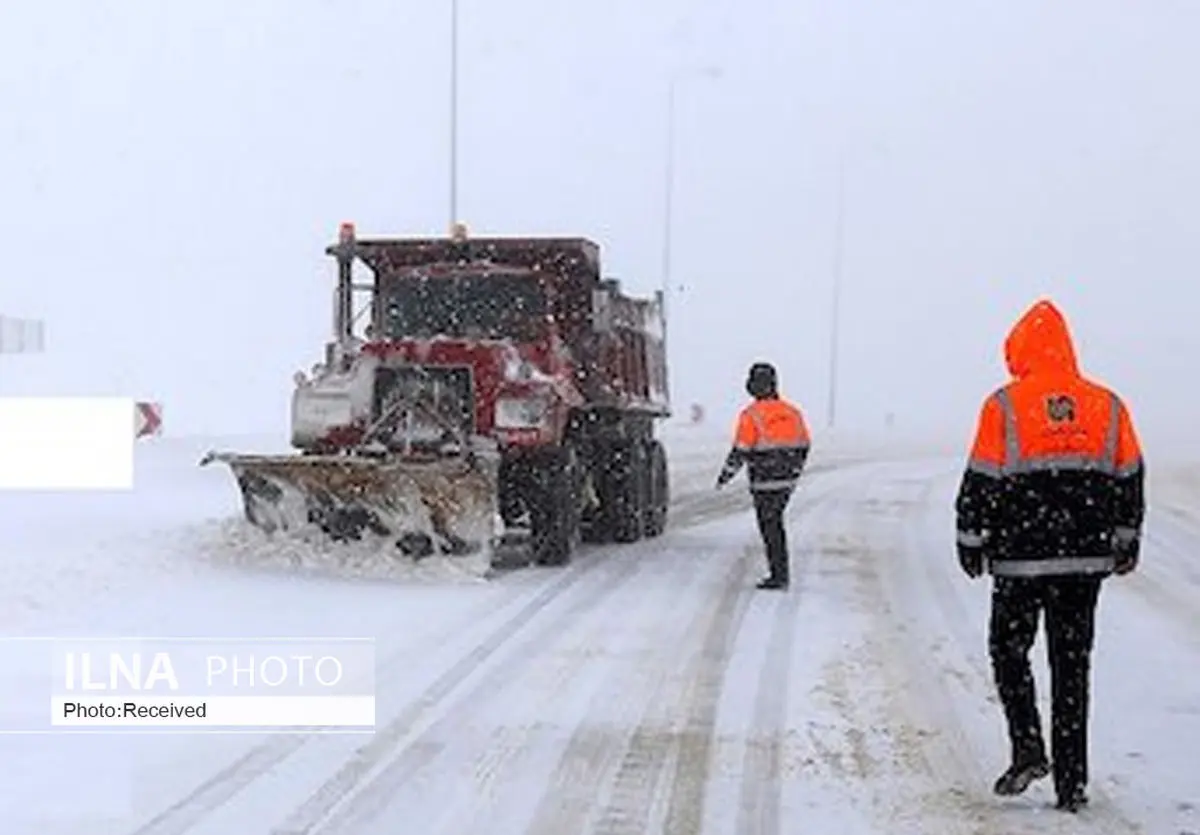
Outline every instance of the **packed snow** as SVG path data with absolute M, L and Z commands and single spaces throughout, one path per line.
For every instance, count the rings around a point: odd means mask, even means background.
M 952 501 L 961 458 L 930 457 L 928 449 L 881 450 L 821 436 L 807 479 L 789 513 L 795 582 L 789 594 L 756 592 L 752 584 L 765 569 L 743 481 L 712 489 L 728 438 L 716 430 L 678 426 L 666 433 L 674 470 L 672 523 L 664 537 L 632 545 L 587 548 L 565 569 L 520 569 L 485 580 L 446 561 L 416 564 L 314 541 L 270 539 L 243 524 L 236 488 L 226 469 L 195 465 L 209 447 L 278 451 L 277 438 L 153 439 L 139 445 L 135 491 L 110 494 L 4 494 L 1 521 L 0 614 L 7 635 L 369 636 L 377 639 L 377 725 L 374 735 L 59 734 L 2 736 L 0 815 L 5 833 L 193 833 L 675 833 L 1200 833 L 1200 673 L 1200 572 L 1193 559 L 1200 535 L 1200 467 L 1152 470 L 1150 524 L 1140 572 L 1105 585 L 1094 670 L 1091 805 L 1076 818 L 1053 811 L 1048 780 L 1007 801 L 989 793 L 1008 753 L 986 657 L 987 582 L 963 578 L 953 555 Z M 11 672 L 3 692 L 18 696 L 28 681 Z M 1039 695 L 1048 694 L 1039 639 Z

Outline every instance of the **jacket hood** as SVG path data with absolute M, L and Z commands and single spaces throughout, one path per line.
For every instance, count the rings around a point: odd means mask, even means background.
M 1016 379 L 1039 373 L 1079 373 L 1077 357 L 1066 319 L 1054 303 L 1048 300 L 1040 300 L 1027 310 L 1011 329 L 1004 344 L 1005 359 L 1009 371 Z

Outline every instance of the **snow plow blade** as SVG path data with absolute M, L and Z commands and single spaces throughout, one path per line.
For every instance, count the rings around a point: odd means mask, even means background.
M 485 453 L 422 460 L 344 455 L 254 455 L 210 452 L 200 462 L 201 467 L 220 460 L 231 468 L 241 491 L 247 522 L 269 533 L 317 527 L 335 541 L 361 540 L 368 535 L 389 539 L 406 555 L 418 559 L 435 554 L 459 556 L 490 552 L 497 532 L 498 459 Z

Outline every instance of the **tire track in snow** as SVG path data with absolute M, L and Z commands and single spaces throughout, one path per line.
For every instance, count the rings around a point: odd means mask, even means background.
M 933 600 L 946 623 L 950 639 L 959 649 L 959 658 L 970 668 L 966 672 L 943 657 L 936 646 L 925 652 L 913 644 L 913 633 L 909 631 L 910 639 L 896 642 L 909 669 L 920 672 L 919 679 L 928 685 L 921 690 L 937 726 L 948 739 L 926 758 L 926 764 L 939 781 L 954 787 L 966 777 L 977 787 L 989 787 L 996 774 L 985 773 L 983 754 L 969 734 L 960 716 L 961 707 L 944 684 L 948 674 L 974 694 L 991 694 L 991 680 L 981 665 L 980 653 L 987 654 L 986 636 L 982 636 L 978 646 L 968 646 L 965 637 L 973 629 L 957 590 L 952 587 L 944 567 L 935 562 L 939 558 L 926 553 L 932 538 L 926 534 L 932 495 L 938 485 L 935 478 L 929 478 L 903 505 L 897 521 L 897 534 L 905 563 L 899 570 L 906 573 L 913 570 L 913 560 L 921 566 L 908 581 L 908 593 L 901 598 L 906 601 Z M 973 830 L 980 835 L 1001 835 L 1004 831 L 1000 822 L 992 823 L 990 809 L 971 808 L 978 819 Z M 932 541 L 944 540 L 946 565 L 957 558 L 953 551 L 952 531 Z M 965 803 L 970 790 L 963 787 L 952 792 Z
M 1200 649 L 1200 595 L 1189 570 L 1193 553 L 1200 548 L 1196 535 L 1191 527 L 1176 520 L 1159 517 L 1145 531 L 1140 564 L 1134 572 L 1121 578 L 1122 586 L 1138 594 L 1157 617 L 1166 618 L 1194 649 Z M 1165 555 L 1181 558 L 1173 565 L 1159 565 L 1145 558 L 1148 544 Z
M 619 631 L 608 606 L 597 606 L 592 612 L 585 629 L 569 629 L 544 647 L 535 667 L 507 678 L 488 693 L 492 704 L 500 703 L 500 715 L 470 699 L 461 712 L 448 713 L 428 733 L 447 742 L 437 758 L 456 767 L 473 762 L 473 779 L 446 780 L 446 770 L 427 780 L 420 768 L 405 775 L 403 781 L 394 782 L 377 825 L 387 827 L 395 813 L 402 812 L 406 825 L 432 832 L 486 831 L 498 823 L 497 809 L 473 828 L 467 827 L 463 819 L 481 811 L 481 799 L 494 792 L 504 776 L 524 773 L 523 764 L 532 759 L 536 740 L 553 732 L 555 711 L 574 688 L 585 686 L 598 649 L 605 647 Z M 462 738 L 462 728 L 480 724 L 493 726 L 490 741 L 480 749 Z M 647 599 L 624 610 L 631 628 L 637 624 L 637 608 L 647 609 L 659 603 L 652 594 Z M 689 593 L 688 580 L 681 578 L 680 593 Z M 654 566 L 644 561 L 644 568 L 652 570 Z M 520 791 L 512 800 L 520 802 Z M 633 583 L 635 595 L 640 584 Z
M 442 718 L 406 741 L 423 717 L 416 714 L 431 711 L 454 687 L 434 696 L 424 705 L 418 704 L 384 726 L 368 744 L 364 746 L 273 831 L 271 835 L 305 835 L 316 832 L 355 831 L 357 825 L 371 819 L 385 808 L 392 790 L 424 767 L 442 750 L 432 738 L 452 720 L 457 720 L 479 699 L 484 698 L 512 676 L 513 670 L 529 662 L 545 644 L 547 635 L 556 635 L 598 607 L 636 574 L 642 565 L 636 550 L 626 555 L 613 554 L 601 567 L 612 569 L 612 573 L 584 591 L 570 607 L 531 634 L 512 654 L 486 672 L 457 705 L 450 707 Z M 543 606 L 539 606 L 510 628 L 483 653 L 485 657 L 506 644 Z M 469 668 L 453 682 L 457 686 L 481 665 L 473 658 L 477 650 L 457 665 Z
M 321 734 L 298 734 L 273 738 L 253 748 L 133 832 L 132 835 L 178 835 L 187 831 L 312 740 L 317 739 Z M 403 722 L 381 730 L 372 737 L 373 742 L 391 740 L 392 734 L 401 733 L 408 724 L 415 723 L 489 658 L 504 647 L 510 638 L 541 611 L 578 583 L 588 572 L 589 565 L 577 564 L 544 586 L 512 616 L 504 620 L 488 634 L 487 638 L 448 669 L 417 697 L 401 715 Z M 403 671 L 410 652 L 402 652 L 388 658 L 382 669 L 387 673 Z M 459 627 L 497 603 L 487 599 L 454 624 Z M 528 590 L 515 587 L 510 603 Z M 454 634 L 448 629 L 441 634 L 448 636 Z
M 742 766 L 737 823 L 737 835 L 781 832 L 783 740 L 787 730 L 787 709 L 789 701 L 794 640 L 797 618 L 807 589 L 821 556 L 820 543 L 813 534 L 831 506 L 830 497 L 835 496 L 838 484 L 816 496 L 802 512 L 790 514 L 788 523 L 794 528 L 804 522 L 805 528 L 797 543 L 811 542 L 796 573 L 800 581 L 793 590 L 776 601 L 772 629 L 759 675 L 754 710 Z
M 912 643 L 924 633 L 910 629 L 911 622 L 901 610 L 908 605 L 925 606 L 927 596 L 912 585 L 921 570 L 906 565 L 911 548 L 905 537 L 906 518 L 920 507 L 928 486 L 913 478 L 896 479 L 898 464 L 874 467 L 849 487 L 825 534 L 832 540 L 821 551 L 827 565 L 818 570 L 831 582 L 826 593 L 834 593 L 834 604 L 864 609 L 868 619 L 849 644 L 824 669 L 821 690 L 839 717 L 845 750 L 830 749 L 817 737 L 811 741 L 819 755 L 829 760 L 835 774 L 857 786 L 846 800 L 871 810 L 887 831 L 1009 835 L 1012 830 L 983 827 L 972 809 L 964 807 L 960 785 L 964 774 L 977 765 L 967 738 L 953 717 L 954 704 L 943 688 L 944 682 L 922 646 Z
M 923 575 L 931 594 L 922 595 L 924 599 L 934 598 L 948 623 L 950 636 L 959 649 L 959 654 L 973 675 L 964 685 L 974 692 L 993 694 L 994 687 L 984 634 L 977 648 L 968 644 L 966 638 L 974 629 L 959 592 L 952 586 L 944 566 L 954 560 L 951 530 L 944 533 L 947 562 L 939 564 L 922 553 L 934 539 L 931 528 L 931 496 L 939 486 L 938 475 L 928 479 L 911 502 L 905 505 L 901 518 L 904 548 L 910 557 L 919 560 L 923 567 Z M 957 776 L 969 773 L 979 785 L 988 787 L 996 775 L 984 773 L 982 754 L 960 718 L 960 710 L 944 687 L 928 688 L 937 692 L 937 699 L 943 704 L 941 725 L 953 736 Z M 1100 815 L 1086 817 L 1086 826 L 1091 831 L 1121 835 L 1142 832 L 1141 827 L 1127 817 L 1098 783 L 1089 788 L 1092 796 L 1103 803 L 1104 810 Z M 981 821 L 981 833 L 1001 835 L 1009 830 L 1010 822 L 999 819 L 1002 808 L 976 810 L 990 819 L 985 823 Z M 940 671 L 929 666 L 929 656 L 924 656 L 923 663 L 927 671 L 926 680 L 933 682 Z M 1071 827 L 1085 820 L 1058 820 L 1059 831 L 1071 831 Z M 987 701 L 995 706 L 997 721 L 1004 722 L 999 702 L 993 697 Z M 907 654 L 911 659 L 919 655 L 910 646 Z
M 882 468 L 849 482 L 825 515 L 811 563 L 815 583 L 811 597 L 815 613 L 827 612 L 836 619 L 849 614 L 845 632 L 839 632 L 841 648 L 826 647 L 817 658 L 806 658 L 816 676 L 806 680 L 818 714 L 791 731 L 807 739 L 797 751 L 782 750 L 785 768 L 817 768 L 814 784 L 825 786 L 850 813 L 872 814 L 882 825 L 882 831 L 966 833 L 963 823 L 952 816 L 944 822 L 933 819 L 923 804 L 929 782 L 946 783 L 933 778 L 924 756 L 924 727 L 915 724 L 904 699 L 911 694 L 911 677 L 895 662 L 899 653 L 887 642 L 893 637 L 878 574 L 882 562 L 892 557 L 879 540 L 895 549 L 898 538 L 884 527 L 895 523 L 893 508 L 875 496 Z M 751 803 L 767 792 L 756 788 L 754 776 L 744 775 L 737 833 L 786 831 L 772 785 L 766 810 L 756 810 Z M 807 796 L 821 788 L 789 783 L 785 786 Z
M 690 616 L 684 618 L 661 610 L 661 598 L 652 594 L 647 604 L 660 607 L 654 614 L 654 628 L 647 635 L 640 619 L 631 619 L 629 627 L 641 633 L 635 641 L 649 646 L 648 658 L 633 660 L 633 676 L 624 675 L 621 667 L 612 670 L 609 678 L 594 695 L 585 714 L 562 749 L 548 784 L 524 831 L 528 835 L 559 835 L 586 831 L 600 799 L 597 787 L 606 785 L 619 768 L 640 723 L 637 716 L 647 714 L 666 692 L 677 673 L 672 662 L 695 653 L 706 622 L 713 618 L 709 596 L 710 587 L 727 589 L 744 576 L 741 556 L 728 569 L 714 576 L 711 569 L 702 575 L 680 563 L 676 571 L 689 570 L 690 581 L 682 578 L 677 586 L 680 600 L 692 601 Z
M 182 797 L 176 800 L 133 831 L 130 835 L 181 835 L 196 826 L 305 746 L 325 735 L 300 733 L 273 737 L 247 751 Z M 441 696 L 452 690 L 490 656 L 500 649 L 513 631 L 604 561 L 629 550 L 629 546 L 593 546 L 580 549 L 580 558 L 536 593 L 530 603 L 490 632 L 480 645 L 434 681 L 414 702 L 421 715 L 431 708 Z M 688 528 L 737 511 L 736 506 L 726 505 L 717 510 L 702 501 L 691 504 L 683 500 L 672 515 L 675 528 Z M 514 585 L 512 592 L 499 601 L 486 599 L 439 633 L 442 639 L 458 634 L 464 626 L 478 621 L 482 612 L 492 611 L 512 604 L 530 590 Z M 407 668 L 404 662 L 411 656 L 411 648 L 390 656 L 380 665 L 380 671 L 386 674 Z M 695 499 L 700 493 L 682 495 L 680 500 Z
M 153 816 L 150 820 L 134 831 L 131 835 L 174 835 L 185 832 L 199 823 L 209 814 L 223 805 L 246 787 L 307 744 L 325 735 L 298 733 L 278 736 L 253 747 L 184 796 Z M 487 598 L 470 607 L 461 615 L 418 644 L 388 655 L 380 666 L 380 672 L 385 675 L 408 669 L 407 662 L 415 652 L 433 646 L 441 646 L 490 612 L 504 611 L 530 590 L 514 585 L 500 600 Z M 505 628 L 503 623 L 497 629 Z
M 602 833 L 645 832 L 666 788 L 665 832 L 698 832 L 703 818 L 716 712 L 729 657 L 751 597 L 758 593 L 749 586 L 750 563 L 762 559 L 753 545 L 742 554 L 743 566 L 736 579 L 728 579 L 723 583 L 722 603 L 713 615 L 699 653 L 683 653 L 692 659 L 681 680 L 685 690 L 674 699 L 664 698 L 679 677 L 666 670 L 649 697 L 643 718 L 624 740 L 624 752 L 616 748 L 618 737 L 610 736 L 599 747 L 594 736 L 581 728 L 569 743 L 558 768 L 580 774 L 581 785 L 609 785 L 607 802 L 599 812 L 595 831 Z M 546 796 L 536 818 L 535 830 L 547 833 L 580 831 L 597 801 L 594 796 L 564 807 L 554 796 Z M 807 498 L 793 513 L 800 517 L 815 508 L 815 502 Z M 661 786 L 669 763 L 674 763 L 667 786 Z
M 749 563 L 744 551 L 730 568 L 720 596 L 708 622 L 699 650 L 691 655 L 683 674 L 685 722 L 681 729 L 676 724 L 676 713 L 680 705 L 669 699 L 653 699 L 632 736 L 612 782 L 609 798 L 593 830 L 594 835 L 639 835 L 648 831 L 651 817 L 668 764 L 674 755 L 678 763 L 689 756 L 700 771 L 700 798 L 703 794 L 703 781 L 706 774 L 711 725 L 705 726 L 707 701 L 711 696 L 714 706 L 730 648 L 754 590 L 749 587 Z M 671 806 L 664 831 L 674 833 L 689 831 L 674 820 L 679 816 L 676 798 L 681 791 L 690 789 L 696 773 L 685 773 L 677 765 L 671 787 Z
M 1182 558 L 1169 566 L 1175 576 L 1194 587 L 1200 583 L 1200 565 L 1197 565 L 1194 555 L 1197 545 L 1200 541 L 1200 523 L 1194 518 L 1190 509 L 1169 504 L 1154 509 L 1148 514 L 1144 530 L 1144 538 L 1167 539 L 1167 549 Z
M 800 608 L 799 596 L 793 593 L 777 601 L 775 619 L 760 674 L 750 735 L 746 742 L 739 799 L 737 832 L 741 835 L 756 833 L 776 833 L 780 831 L 781 783 L 781 769 L 783 737 L 786 732 L 786 715 L 789 696 L 790 672 L 795 620 Z
M 854 575 L 859 592 L 877 616 L 860 659 L 881 681 L 883 703 L 859 710 L 849 690 L 841 694 L 850 712 L 846 720 L 856 724 L 871 721 L 896 729 L 891 749 L 902 772 L 920 777 L 935 789 L 931 796 L 923 793 L 916 798 L 883 798 L 890 808 L 875 810 L 896 821 L 910 820 L 914 805 L 923 810 L 920 816 L 940 832 L 980 835 L 1011 835 L 1011 828 L 993 826 L 991 810 L 975 808 L 963 778 L 977 784 L 982 778 L 979 756 L 956 713 L 960 707 L 946 688 L 946 671 L 923 643 L 925 627 L 911 616 L 909 607 L 925 607 L 933 589 L 921 586 L 930 560 L 925 542 L 913 541 L 912 530 L 915 519 L 923 514 L 935 484 L 931 479 L 898 478 L 895 465 L 879 469 L 864 487 L 865 496 L 851 505 L 843 529 L 860 535 L 862 544 L 845 552 L 855 563 Z M 915 555 L 923 565 L 910 564 Z
M 664 831 L 676 835 L 700 834 L 704 825 L 706 792 L 711 771 L 717 713 L 728 664 L 751 596 L 762 593 L 750 587 L 737 601 L 738 609 L 727 621 L 717 619 L 711 628 L 692 676 L 693 684 L 687 703 L 687 717 L 682 735 L 676 735 L 672 781 L 669 791 Z M 798 590 L 792 589 L 778 601 L 776 616 L 759 684 L 756 721 L 766 723 L 771 730 L 772 739 L 765 765 L 767 770 L 749 779 L 760 779 L 767 795 L 759 798 L 768 816 L 778 817 L 780 801 L 780 768 L 781 740 L 787 705 L 786 684 L 790 677 L 792 636 L 795 617 L 800 600 Z M 821 480 L 814 496 L 810 488 L 798 494 L 798 505 L 789 517 L 792 526 L 818 513 L 828 498 L 836 493 L 841 479 Z M 760 545 L 751 549 L 759 560 Z

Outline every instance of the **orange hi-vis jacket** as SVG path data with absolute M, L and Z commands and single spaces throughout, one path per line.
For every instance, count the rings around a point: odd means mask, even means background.
M 781 398 L 767 398 L 754 401 L 742 410 L 737 421 L 734 442 L 718 480 L 723 484 L 734 477 L 744 463 L 747 467 L 751 491 L 789 490 L 794 488 L 803 470 L 811 444 L 810 434 L 802 410 Z
M 1120 396 L 1081 375 L 1065 318 L 1053 304 L 1045 300 L 1034 305 L 1014 326 L 1005 343 L 1006 362 L 1014 379 L 988 397 L 982 407 L 970 456 L 956 500 L 958 546 L 981 549 L 993 576 L 1044 576 L 1106 574 L 1113 570 L 1117 551 L 1138 543 L 1144 516 L 1144 462 L 1130 415 Z

